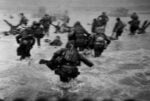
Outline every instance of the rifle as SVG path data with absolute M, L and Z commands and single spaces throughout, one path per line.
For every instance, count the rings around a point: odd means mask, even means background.
M 39 62 L 39 64 L 45 64 L 48 68 L 52 70 L 56 70 L 57 69 L 59 64 L 57 62 L 53 60 L 47 61 L 49 60 L 41 59 Z

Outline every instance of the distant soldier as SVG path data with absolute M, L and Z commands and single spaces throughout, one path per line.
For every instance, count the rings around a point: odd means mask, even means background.
M 107 23 L 109 20 L 109 18 L 107 14 L 105 13 L 107 12 L 102 12 L 102 14 L 98 17 L 101 17 L 102 22 L 104 25 L 105 28 L 107 24 Z
M 113 30 L 112 38 L 116 39 L 120 38 L 118 37 L 121 36 L 126 25 L 122 22 L 120 18 L 116 18 L 116 22 Z
M 78 47 L 80 51 L 82 51 L 87 47 L 88 39 L 90 35 L 83 27 L 80 22 L 76 22 L 74 25 L 73 31 L 72 34 L 73 35 L 69 37 L 71 38 L 72 37 L 73 40 L 73 37 L 75 41 L 75 45 L 78 50 Z
M 27 26 L 29 20 L 28 20 L 24 14 L 25 13 L 20 13 L 21 21 L 20 19 L 19 25 L 22 26 Z
M 94 33 L 96 33 L 96 28 L 99 27 L 104 27 L 105 28 L 107 24 L 107 23 L 109 20 L 109 19 L 105 12 L 103 12 L 102 15 L 98 16 L 97 18 L 93 20 L 92 26 L 92 30 L 90 30 Z
M 44 30 L 44 32 L 48 37 L 49 35 L 49 29 L 52 22 L 52 18 L 47 14 L 40 20 L 40 22 L 43 26 Z
M 32 28 L 35 39 L 36 37 L 38 47 L 42 46 L 41 45 L 41 40 L 44 36 L 44 30 L 40 23 L 34 21 L 32 25 Z
M 131 19 L 133 20 L 129 21 L 130 29 L 130 33 L 131 35 L 135 35 L 135 34 L 139 28 L 140 24 L 140 21 L 137 19 Z
M 63 44 L 60 38 L 60 36 L 56 36 L 56 38 L 49 44 L 52 46 L 61 46 Z
M 26 30 L 21 33 L 23 34 L 18 35 L 16 38 L 16 40 L 19 45 L 19 47 L 17 49 L 17 55 L 22 57 L 19 58 L 21 59 L 20 60 L 27 58 L 29 58 L 31 56 L 30 52 L 35 42 L 34 36 L 33 36 L 31 28 L 27 28 Z
M 66 47 L 67 48 L 60 49 L 59 51 L 55 52 L 55 53 L 51 60 L 50 61 L 46 60 L 40 60 L 40 64 L 45 64 L 52 70 L 54 70 L 57 75 L 59 75 L 61 81 L 64 82 L 68 83 L 69 82 L 73 79 L 75 79 L 80 73 L 77 67 L 78 66 L 82 65 L 81 64 L 81 62 L 85 63 L 86 65 L 90 67 L 93 66 L 93 63 L 92 63 L 80 54 L 79 54 L 77 50 L 74 46 L 74 42 L 69 42 Z

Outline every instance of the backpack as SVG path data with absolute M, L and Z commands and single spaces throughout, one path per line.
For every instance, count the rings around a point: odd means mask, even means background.
M 68 62 L 73 63 L 75 63 L 76 64 L 78 60 L 78 52 L 74 49 L 67 49 L 63 54 L 63 59 Z
M 94 41 L 94 46 L 98 48 L 98 47 L 101 48 L 99 47 L 104 47 L 105 45 L 105 39 L 101 36 L 96 36 L 95 43 Z

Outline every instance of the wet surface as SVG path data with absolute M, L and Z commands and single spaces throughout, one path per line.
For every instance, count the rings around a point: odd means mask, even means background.
M 79 84 L 75 84 L 79 87 L 73 87 L 73 91 L 72 89 L 69 93 L 64 94 L 73 98 L 74 99 L 78 98 L 80 99 L 84 97 L 93 97 L 99 99 L 111 97 L 120 101 L 123 99 L 133 97 L 145 101 L 149 101 L 150 89 L 150 44 L 149 46 L 150 41 L 150 37 L 149 32 L 143 35 L 129 36 L 127 30 L 120 39 L 111 43 L 111 44 L 103 54 L 100 58 L 94 58 L 91 56 L 88 58 L 95 63 L 94 67 L 89 68 L 83 65 L 79 68 L 81 75 L 77 79 L 81 81 L 81 85 Z M 59 77 L 54 74 L 54 72 L 49 70 L 46 66 L 37 64 L 41 58 L 50 59 L 54 52 L 60 48 L 49 47 L 42 39 L 42 45 L 41 49 L 36 46 L 32 49 L 33 59 L 29 62 L 28 60 L 20 61 L 17 60 L 16 51 L 17 46 L 19 46 L 15 43 L 15 39 L 12 35 L 8 37 L 2 37 L 0 40 L 0 50 L 1 54 L 0 61 L 0 98 L 7 97 L 7 101 L 9 101 L 13 98 L 20 96 L 30 101 L 34 99 L 38 96 L 43 96 L 47 97 L 55 95 L 58 96 L 63 96 L 62 92 L 58 86 L 62 84 L 59 81 Z M 65 44 L 67 39 L 65 35 L 60 35 Z M 55 38 L 55 34 L 50 37 Z

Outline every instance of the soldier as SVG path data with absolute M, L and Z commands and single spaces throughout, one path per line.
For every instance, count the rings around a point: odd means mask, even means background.
M 21 26 L 24 25 L 22 26 L 27 26 L 28 22 L 28 20 L 25 16 L 24 13 L 20 13 L 21 21 L 20 19 L 19 25 Z
M 42 46 L 41 45 L 41 38 L 45 37 L 44 36 L 43 28 L 40 23 L 34 21 L 32 25 L 32 29 L 34 34 L 35 39 L 36 37 L 38 47 Z
M 81 73 L 77 70 L 79 69 L 76 67 L 81 65 L 81 62 L 85 63 L 86 65 L 90 67 L 93 66 L 93 63 L 92 63 L 81 55 L 82 54 L 79 54 L 77 50 L 74 46 L 74 42 L 72 42 L 74 41 L 70 42 L 65 46 L 67 47 L 59 50 L 60 51 L 55 52 L 55 53 L 51 60 L 49 61 L 41 59 L 43 60 L 40 60 L 40 64 L 45 64 L 51 69 L 55 71 L 55 74 L 59 75 L 61 81 L 64 82 L 68 83 L 69 82 L 73 79 L 74 79 Z
M 139 29 L 140 21 L 137 19 L 131 19 L 133 20 L 129 21 L 130 29 L 130 33 L 131 35 L 135 35 L 136 31 Z
M 109 38 L 104 34 L 104 28 L 99 28 L 97 32 L 99 33 L 95 33 L 92 37 L 92 39 L 90 43 L 90 46 L 93 50 L 94 48 L 94 55 L 95 57 L 99 57 L 106 48 L 110 43 L 111 42 Z
M 101 19 L 103 22 L 104 27 L 106 27 L 108 20 L 109 22 L 109 18 L 106 13 L 107 12 L 102 12 L 102 14 L 98 17 L 101 17 Z
M 113 38 L 118 40 L 118 37 L 122 35 L 125 25 L 121 20 L 120 18 L 116 18 L 116 22 L 117 21 L 114 27 L 112 37 Z
M 56 38 L 49 44 L 52 46 L 61 46 L 62 44 L 62 40 L 61 42 L 60 36 L 56 36 Z
M 52 22 L 52 21 L 51 17 L 47 14 L 45 14 L 45 15 L 40 21 L 40 22 L 43 26 L 44 30 L 44 32 L 48 37 L 49 35 L 49 28 Z
M 96 28 L 100 27 L 104 27 L 104 30 L 106 26 L 109 19 L 105 12 L 103 12 L 102 15 L 98 16 L 97 18 L 93 20 L 92 26 L 92 30 L 90 30 L 94 33 L 96 33 Z
M 21 33 L 23 34 L 18 35 L 16 38 L 16 40 L 19 45 L 19 47 L 17 49 L 17 55 L 22 57 L 19 58 L 21 59 L 20 60 L 27 58 L 29 58 L 31 56 L 30 52 L 35 42 L 35 40 L 32 34 L 31 28 L 27 28 L 26 30 Z
M 75 44 L 76 48 L 79 48 L 79 51 L 83 51 L 87 46 L 88 42 L 88 39 L 90 35 L 83 27 L 80 23 L 81 22 L 76 22 L 74 26 L 74 27 L 73 31 L 72 36 L 69 36 L 73 38 L 74 36 Z

